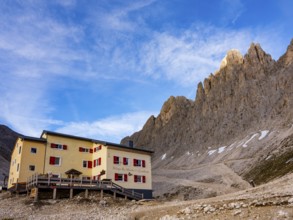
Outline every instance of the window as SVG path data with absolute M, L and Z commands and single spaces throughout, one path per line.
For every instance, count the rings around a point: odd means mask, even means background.
M 53 148 L 61 150 L 67 150 L 67 145 L 57 144 L 51 143 L 51 148 Z
M 29 170 L 31 171 L 35 171 L 35 165 L 29 165 Z
M 128 163 L 129 159 L 125 157 L 123 159 L 123 165 L 128 165 Z
M 98 145 L 100 146 L 94 148 L 94 152 L 96 152 L 102 149 L 102 145 Z
M 19 171 L 19 162 L 17 165 L 17 171 Z
M 84 159 L 83 164 L 83 168 L 92 168 L 92 161 L 85 161 Z
M 60 167 L 61 163 L 61 158 L 59 157 L 55 157 L 51 156 L 50 159 L 49 164 L 52 165 L 59 165 Z
M 138 175 L 134 175 L 134 182 L 139 183 L 145 183 L 146 181 L 146 177 L 144 176 Z
M 93 180 L 98 180 L 99 182 L 101 175 L 95 175 L 94 177 L 93 175 Z
M 31 151 L 31 153 L 36 154 L 37 152 L 37 148 L 33 148 L 32 146 Z
M 21 145 L 19 148 L 19 155 L 21 152 Z
M 93 149 L 86 148 L 82 147 L 79 147 L 79 152 L 93 153 Z
M 92 177 L 86 176 L 82 176 L 82 180 L 90 180 L 91 178 Z
M 94 167 L 101 165 L 101 158 L 97 158 L 99 159 L 94 160 Z
M 145 167 L 145 160 L 141 160 L 135 159 L 133 161 L 133 165 L 136 166 L 141 167 Z
M 122 181 L 127 182 L 127 176 L 128 178 L 127 174 L 123 174 L 115 173 L 115 181 Z
M 115 164 L 119 164 L 120 162 L 119 161 L 119 157 L 118 156 L 114 156 L 113 159 L 113 163 Z

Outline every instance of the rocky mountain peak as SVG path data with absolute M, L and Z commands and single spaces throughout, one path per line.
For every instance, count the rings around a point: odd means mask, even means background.
M 265 53 L 265 52 L 257 42 L 257 44 L 253 43 L 252 43 L 249 48 L 247 53 L 244 58 L 244 62 L 245 62 L 247 67 L 247 65 L 252 66 L 259 66 L 259 65 L 266 68 L 270 68 L 274 63 L 275 62 L 269 54 Z
M 171 118 L 182 109 L 184 109 L 185 106 L 189 106 L 192 102 L 193 101 L 189 100 L 182 96 L 174 97 L 175 96 L 170 96 L 168 100 L 164 103 L 161 109 L 158 119 L 161 121 L 163 126 L 168 123 Z
M 288 47 L 287 46 L 287 50 L 286 53 L 282 56 L 280 58 L 278 62 L 279 63 L 283 66 L 288 66 L 293 63 L 293 39 L 292 39 Z
M 242 64 L 243 62 L 243 57 L 239 50 L 234 49 L 227 51 L 227 54 L 222 61 L 220 65 L 220 70 L 226 67 L 231 65 L 235 65 Z

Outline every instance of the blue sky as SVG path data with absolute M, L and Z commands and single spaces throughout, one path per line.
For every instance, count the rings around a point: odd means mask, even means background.
M 119 142 L 121 138 L 141 129 L 148 117 L 158 114 L 163 103 L 170 96 L 182 95 L 194 100 L 197 84 L 210 74 L 218 69 L 221 61 L 229 49 L 237 48 L 244 55 L 252 42 L 260 43 L 263 49 L 277 59 L 284 53 L 292 37 L 293 23 L 293 0 L 213 0 L 209 1 L 199 0 L 102 0 L 96 1 L 86 0 L 16 1 L 1 0 L 0 8 L 0 122 L 23 134 L 34 136 L 39 136 L 44 129 L 110 141 Z

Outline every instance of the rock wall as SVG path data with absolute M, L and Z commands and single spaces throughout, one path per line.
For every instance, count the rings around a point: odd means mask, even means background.
M 142 130 L 124 138 L 120 143 L 126 143 L 129 139 L 133 140 L 136 146 L 142 146 L 155 151 L 153 159 L 156 160 L 163 154 L 168 151 L 170 155 L 182 155 L 189 150 L 202 152 L 212 146 L 219 146 L 232 140 L 236 137 L 253 130 L 259 130 L 265 127 L 268 129 L 278 126 L 287 126 L 293 122 L 293 39 L 286 52 L 278 61 L 274 61 L 271 56 L 263 51 L 259 44 L 252 44 L 244 57 L 236 50 L 229 51 L 216 72 L 205 79 L 203 83 L 199 83 L 197 87 L 197 92 L 195 100 L 190 100 L 183 97 L 175 97 L 171 96 L 163 105 L 159 115 L 157 117 L 151 116 L 144 125 Z

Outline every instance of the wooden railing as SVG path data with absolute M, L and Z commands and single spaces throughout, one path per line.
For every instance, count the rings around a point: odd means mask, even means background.
M 34 174 L 34 175 L 28 178 L 26 184 L 26 189 L 29 190 L 35 187 L 40 188 L 50 188 L 55 187 L 62 188 L 66 187 L 67 188 L 92 189 L 101 190 L 109 190 L 115 193 L 118 193 L 128 197 L 131 198 L 139 200 L 139 199 L 143 199 L 143 194 L 130 189 L 127 189 L 113 182 L 109 179 L 101 180 L 102 181 L 97 180 L 77 178 L 67 178 L 51 177 L 47 175 L 42 175 Z

